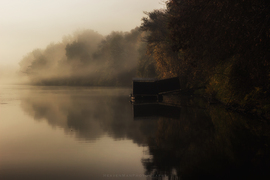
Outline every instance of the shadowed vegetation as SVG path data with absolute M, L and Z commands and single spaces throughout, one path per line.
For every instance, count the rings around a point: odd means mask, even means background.
M 256 1 L 250 0 L 226 0 L 221 2 L 216 0 L 207 1 L 199 0 L 167 0 L 167 9 L 161 10 L 156 10 L 146 13 L 147 17 L 143 18 L 143 22 L 141 26 L 142 30 L 148 32 L 146 39 L 148 52 L 155 60 L 159 77 L 166 77 L 179 76 L 183 89 L 190 90 L 195 90 L 201 88 L 200 93 L 204 93 L 208 97 L 210 101 L 215 98 L 228 105 L 239 110 L 244 109 L 250 112 L 266 115 L 270 112 L 269 104 L 270 100 L 270 39 L 270 5 L 269 1 L 263 0 Z

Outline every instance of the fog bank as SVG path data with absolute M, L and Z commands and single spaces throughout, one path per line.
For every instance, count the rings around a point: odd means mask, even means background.
M 139 70 L 140 64 L 148 57 L 145 57 L 146 49 L 145 43 L 141 41 L 144 34 L 138 27 L 128 32 L 112 32 L 108 35 L 104 36 L 93 30 L 84 30 L 75 32 L 73 35 L 64 36 L 62 42 L 58 43 L 53 43 L 49 45 L 44 49 L 36 49 L 24 56 L 20 63 L 20 71 L 28 77 L 31 84 L 38 85 L 73 85 L 118 86 L 130 86 L 132 78 L 140 74 L 144 73 Z

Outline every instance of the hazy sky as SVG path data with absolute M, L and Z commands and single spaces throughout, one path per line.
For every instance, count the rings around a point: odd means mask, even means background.
M 104 35 L 108 34 L 112 31 L 128 31 L 140 25 L 142 16 L 145 16 L 142 11 L 151 11 L 154 9 L 159 9 L 164 7 L 164 0 L 0 0 L 0 66 L 15 65 L 18 67 L 18 63 L 24 55 L 36 48 L 44 48 L 52 42 L 56 43 L 62 40 L 62 36 L 71 34 L 75 31 L 81 29 L 92 29 Z

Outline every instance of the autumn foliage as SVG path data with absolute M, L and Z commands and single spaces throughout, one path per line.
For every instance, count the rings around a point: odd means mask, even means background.
M 249 108 L 255 106 L 269 111 L 270 69 L 270 39 L 269 35 L 270 31 L 270 2 L 265 0 L 226 0 L 222 1 L 214 0 L 207 1 L 203 0 L 169 0 L 166 2 L 167 8 L 164 10 L 157 10 L 147 13 L 148 17 L 143 18 L 141 29 L 150 32 L 147 40 L 149 54 L 155 58 L 157 65 L 157 69 L 161 77 L 179 76 L 184 87 L 191 90 L 203 87 L 206 94 L 212 98 L 216 98 L 224 103 Z

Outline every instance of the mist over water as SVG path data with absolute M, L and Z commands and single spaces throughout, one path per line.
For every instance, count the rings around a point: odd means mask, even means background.
M 107 36 L 103 36 L 97 32 L 92 30 L 86 30 L 78 31 L 72 35 L 68 36 L 64 36 L 62 42 L 48 45 L 45 49 L 36 49 L 26 55 L 20 62 L 20 71 L 26 75 L 29 79 L 31 84 L 40 85 L 84 85 L 131 86 L 132 77 L 136 76 L 138 69 L 139 57 L 147 52 L 144 43 L 141 41 L 143 34 L 138 27 L 128 32 L 113 32 Z
M 3 84 L 24 84 L 29 83 L 29 82 L 26 76 L 19 70 L 18 71 L 18 67 L 10 65 L 4 65 L 0 66 L 0 85 Z

